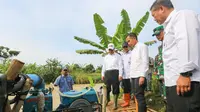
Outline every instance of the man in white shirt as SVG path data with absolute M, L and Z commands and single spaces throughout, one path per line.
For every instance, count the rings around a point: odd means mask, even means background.
M 119 107 L 117 107 L 117 102 L 120 90 L 119 92 L 119 79 L 122 79 L 122 72 L 120 66 L 122 61 L 121 60 L 121 56 L 117 53 L 115 53 L 114 43 L 113 45 L 111 42 L 108 46 L 108 53 L 104 58 L 104 63 L 102 69 L 102 79 L 104 82 L 106 86 L 107 90 L 107 104 L 110 100 L 110 96 L 111 88 L 112 85 L 112 92 L 114 96 L 113 99 L 114 97 L 114 106 L 113 110 L 115 110 Z
M 137 37 L 138 36 L 134 33 L 129 33 L 126 38 L 126 41 L 130 47 L 134 47 L 131 54 L 131 60 L 130 73 L 131 83 L 134 95 L 135 95 L 136 99 L 136 111 L 139 112 L 145 112 L 147 111 L 145 98 L 144 95 L 144 91 L 146 87 L 146 77 L 149 66 L 149 61 L 148 48 L 145 44 L 138 42 Z
M 124 99 L 124 103 L 120 106 L 125 107 L 130 105 L 130 94 L 131 90 L 130 77 L 130 73 L 131 57 L 131 51 L 129 51 L 128 44 L 127 42 L 124 42 L 122 46 L 123 50 L 122 57 L 122 64 L 121 62 L 122 66 L 121 64 L 122 68 L 121 66 L 122 70 L 122 75 L 123 81 L 122 79 L 123 88 L 124 92 L 123 90 L 124 93 L 123 95 Z
M 177 11 L 174 9 L 173 5 L 170 0 L 156 0 L 150 8 L 152 15 L 157 23 L 162 24 L 164 27 L 163 53 L 164 69 L 164 74 L 165 84 L 167 88 L 166 90 L 167 94 L 167 112 L 200 112 L 200 23 L 198 19 L 198 15 L 194 12 L 189 10 L 185 10 Z

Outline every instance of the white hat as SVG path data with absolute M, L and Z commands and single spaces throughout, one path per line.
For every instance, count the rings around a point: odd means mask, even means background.
M 114 50 L 115 48 L 113 43 L 109 43 L 111 44 L 108 44 L 108 51 L 109 49 Z

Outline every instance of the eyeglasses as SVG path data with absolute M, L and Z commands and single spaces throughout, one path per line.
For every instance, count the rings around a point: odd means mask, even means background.
M 62 70 L 65 71 L 69 71 L 66 69 Z

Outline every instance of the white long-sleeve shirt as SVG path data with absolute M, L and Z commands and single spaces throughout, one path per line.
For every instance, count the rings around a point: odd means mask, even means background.
M 119 54 L 115 53 L 111 55 L 109 54 L 108 54 L 104 57 L 104 61 L 102 69 L 102 74 L 101 72 L 102 76 L 104 76 L 106 71 L 109 70 L 119 70 L 119 76 L 122 76 L 122 68 L 120 68 L 121 66 L 121 61 L 122 63 L 121 58 L 121 56 Z
M 170 14 L 164 23 L 165 30 L 164 31 L 163 52 L 164 71 L 165 85 L 170 87 L 176 85 L 176 82 L 181 73 L 192 71 L 193 75 L 191 77 L 191 81 L 196 81 L 200 82 L 200 21 L 198 20 L 198 16 L 195 12 L 188 10 L 177 11 L 175 10 L 170 13 Z
M 122 63 L 120 64 L 122 64 L 120 68 L 122 69 L 122 75 L 123 79 L 129 79 L 130 77 L 130 72 L 131 58 L 131 51 L 126 52 L 128 53 L 122 53 L 122 57 L 121 55 L 122 59 L 121 58 Z
M 138 42 L 135 46 L 133 50 L 132 49 L 131 57 L 131 61 L 130 74 L 130 78 L 146 77 L 148 69 L 149 69 L 149 61 L 148 48 L 145 44 Z

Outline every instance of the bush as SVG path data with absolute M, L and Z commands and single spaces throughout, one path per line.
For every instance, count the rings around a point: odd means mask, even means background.
M 0 63 L 0 73 L 5 74 L 11 62 L 11 60 L 10 59 L 6 59 L 4 60 L 3 61 L 1 65 Z
M 161 97 L 153 93 L 148 93 L 150 94 L 146 94 L 145 96 L 147 104 L 149 107 L 159 112 L 165 112 L 166 111 L 166 107 L 163 97 Z
M 98 66 L 96 69 L 96 73 L 101 73 L 102 69 L 102 66 Z
M 159 82 L 157 78 L 156 80 L 156 75 L 152 75 L 152 83 L 151 81 L 152 85 L 151 84 L 152 88 L 152 92 L 148 93 L 147 92 L 145 96 L 146 100 L 148 106 L 149 104 L 150 108 L 151 108 L 158 111 L 159 112 L 165 112 L 166 110 L 166 106 L 164 100 L 164 98 L 159 95 L 159 87 L 160 83 Z
M 45 81 L 45 83 L 47 83 L 54 82 L 56 78 L 60 75 L 61 75 L 61 69 L 62 67 L 61 62 L 56 59 L 47 59 L 46 64 L 44 65 L 37 65 L 36 63 L 30 64 L 25 64 L 23 68 L 22 69 L 21 74 L 36 74 L 42 77 Z M 89 84 L 88 76 L 89 77 L 91 77 L 95 84 L 96 83 L 101 83 L 101 75 L 100 73 L 96 73 L 94 72 L 95 70 L 93 65 L 91 64 L 87 65 L 83 68 L 78 64 L 67 64 L 64 66 L 68 67 L 71 72 L 72 73 L 70 73 L 74 80 L 76 84 Z M 10 63 L 11 63 L 11 60 L 8 59 L 8 60 L 3 61 L 1 65 L 0 63 L 0 73 L 5 74 L 8 68 Z
M 83 69 L 84 71 L 84 72 L 88 73 L 92 73 L 95 72 L 95 69 L 93 65 L 91 64 L 86 65 Z
M 45 62 L 47 63 L 41 67 L 41 75 L 45 81 L 47 83 L 54 82 L 56 78 L 60 75 L 61 75 L 61 71 L 62 67 L 61 62 L 56 59 L 49 59 Z
M 159 92 L 159 81 L 157 80 L 155 75 L 152 75 L 151 85 L 152 91 L 153 93 L 157 95 Z
M 71 71 L 73 72 L 69 74 L 72 75 L 73 78 L 76 84 L 89 84 L 88 76 L 89 77 L 91 77 L 93 79 L 94 83 L 100 83 L 101 81 L 101 74 L 97 73 L 86 73 L 82 71 L 77 71 L 79 72 L 75 71 Z

